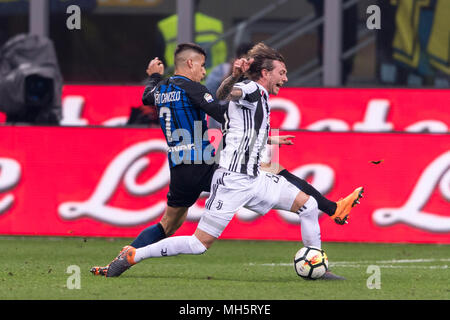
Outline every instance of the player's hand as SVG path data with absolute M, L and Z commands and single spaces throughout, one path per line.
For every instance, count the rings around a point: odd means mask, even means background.
M 232 72 L 232 76 L 235 78 L 241 77 L 250 67 L 254 60 L 253 58 L 249 59 L 245 58 L 239 58 L 241 59 L 236 59 L 233 64 Z
M 164 73 L 164 65 L 162 61 L 157 57 L 156 57 L 150 61 L 146 70 L 146 73 L 150 76 L 151 74 L 158 73 L 161 75 L 165 74 Z
M 271 136 L 270 139 L 270 144 L 275 145 L 292 145 L 295 143 L 289 139 L 292 139 L 296 137 L 292 135 L 284 135 L 282 136 Z

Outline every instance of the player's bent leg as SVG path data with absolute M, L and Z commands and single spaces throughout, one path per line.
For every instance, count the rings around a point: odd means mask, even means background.
M 325 197 L 317 190 L 310 184 L 307 181 L 300 178 L 291 173 L 287 169 L 282 169 L 278 174 L 286 178 L 287 180 L 305 193 L 309 195 L 314 197 L 318 203 L 319 210 L 331 216 L 335 213 L 337 207 L 336 203 L 330 200 Z
M 300 219 L 301 233 L 302 241 L 304 246 L 310 246 L 314 247 L 321 248 L 321 236 L 320 225 L 318 220 L 319 216 L 319 211 L 318 207 L 317 202 L 314 197 L 309 196 L 306 202 L 304 202 L 305 196 L 300 193 L 296 198 L 293 205 L 292 209 L 296 209 L 299 205 L 303 205 L 298 209 L 297 213 Z M 326 280 L 346 280 L 346 278 L 335 274 L 329 270 L 319 279 Z
M 267 174 L 262 174 L 259 183 L 259 187 L 262 188 L 258 190 L 256 199 L 251 200 L 245 207 L 251 210 L 253 210 L 263 215 L 271 209 L 276 209 L 290 211 L 298 214 L 305 213 L 308 211 L 317 209 L 317 201 L 311 196 L 300 190 L 294 185 L 281 176 L 265 173 Z
M 313 205 L 311 210 L 305 210 L 299 214 L 300 221 L 302 242 L 305 247 L 309 246 L 314 247 L 321 248 L 321 235 L 319 221 L 318 222 L 319 215 L 319 211 L 317 207 L 314 208 L 314 203 Z M 310 197 L 314 202 L 315 200 L 314 198 Z
M 300 191 L 297 195 L 291 208 L 291 211 L 297 213 L 300 219 L 302 240 L 304 246 L 311 246 L 321 248 L 321 241 L 320 226 L 318 220 L 319 215 L 319 211 L 317 202 L 314 197 L 307 195 Z
M 300 191 L 292 184 L 287 182 L 287 180 L 280 180 L 279 183 L 283 191 L 280 195 L 275 207 L 285 210 L 287 210 L 286 203 L 292 203 L 290 211 L 297 213 L 300 219 L 302 241 L 305 246 L 311 246 L 321 248 L 321 238 L 320 225 L 318 220 L 319 216 L 319 211 L 317 202 L 315 198 Z M 334 274 L 330 271 L 327 271 L 321 279 L 324 280 L 345 280 L 345 278 Z
M 298 192 L 290 209 L 290 211 L 299 214 L 315 209 L 317 209 L 317 201 L 312 197 L 301 191 L 298 191 Z

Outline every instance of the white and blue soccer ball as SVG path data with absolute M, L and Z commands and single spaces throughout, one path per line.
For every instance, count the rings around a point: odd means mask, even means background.
M 294 258 L 294 267 L 297 274 L 304 279 L 313 280 L 317 279 L 321 277 L 325 274 L 328 269 L 328 258 L 324 250 L 320 248 L 312 247 L 302 247 L 296 254 Z

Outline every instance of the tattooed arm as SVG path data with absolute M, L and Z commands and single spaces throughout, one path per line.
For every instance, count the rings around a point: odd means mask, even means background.
M 221 100 L 237 100 L 241 98 L 243 93 L 241 89 L 232 87 L 237 83 L 248 69 L 253 61 L 253 59 L 240 58 L 236 60 L 233 64 L 232 74 L 223 81 L 219 87 L 216 93 L 217 98 Z
M 240 76 L 236 77 L 233 77 L 233 75 L 231 75 L 225 79 L 221 84 L 217 90 L 216 95 L 218 99 L 223 100 L 235 100 L 239 99 L 242 95 L 242 91 L 239 89 L 233 89 L 234 84 L 237 83 L 240 78 Z

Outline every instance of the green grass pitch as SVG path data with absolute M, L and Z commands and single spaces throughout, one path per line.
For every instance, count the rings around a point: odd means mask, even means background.
M 4 237 L 0 238 L 0 249 L 2 253 L 0 261 L 0 300 L 52 300 L 61 299 L 68 300 L 137 299 L 164 300 L 323 300 L 352 300 L 405 299 L 446 300 L 450 299 L 450 249 L 449 245 L 375 244 L 343 243 L 322 243 L 329 258 L 331 268 L 335 273 L 346 277 L 347 281 L 306 281 L 297 276 L 292 265 L 293 257 L 302 244 L 298 242 L 243 241 L 219 240 L 202 256 L 182 256 L 150 259 L 134 266 L 119 278 L 96 277 L 89 273 L 90 266 L 106 265 L 130 239 L 75 238 L 27 237 Z M 368 289 L 368 279 L 374 274 L 367 272 L 370 265 L 380 268 L 380 288 Z M 78 278 L 71 277 L 77 274 L 68 272 L 71 266 L 79 267 L 80 273 Z

